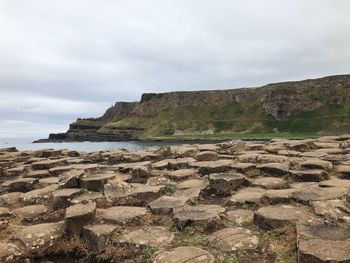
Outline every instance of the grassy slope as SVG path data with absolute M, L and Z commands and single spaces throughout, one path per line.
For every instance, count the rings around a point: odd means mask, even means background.
M 152 138 L 156 137 L 171 138 L 201 138 L 205 139 L 212 138 L 265 138 L 284 137 L 288 138 L 293 137 L 311 137 L 315 136 L 320 132 L 326 133 L 350 132 L 350 104 L 338 105 L 328 105 L 312 112 L 304 112 L 292 115 L 281 121 L 276 120 L 273 116 L 267 114 L 260 106 L 254 105 L 245 105 L 244 107 L 237 103 L 229 103 L 231 104 L 211 105 L 207 105 L 196 107 L 190 105 L 184 106 L 171 110 L 166 110 L 154 117 L 150 118 L 143 118 L 133 117 L 109 124 L 100 129 L 100 132 L 110 132 L 113 128 L 118 127 L 132 126 L 145 128 L 144 132 L 140 132 L 139 136 L 143 138 Z M 198 131 L 207 131 L 212 130 L 215 134 L 198 134 Z M 175 131 L 182 131 L 184 135 L 173 135 Z

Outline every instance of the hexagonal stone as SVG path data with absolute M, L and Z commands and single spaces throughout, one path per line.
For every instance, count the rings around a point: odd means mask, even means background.
M 284 176 L 289 174 L 289 166 L 285 164 L 279 163 L 267 163 L 265 164 L 257 165 L 257 169 L 263 171 L 263 172 L 272 176 Z
M 190 179 L 192 180 L 187 180 L 177 184 L 176 188 L 179 189 L 186 189 L 193 188 L 204 189 L 208 184 L 208 182 L 202 179 Z
M 17 259 L 22 255 L 22 251 L 21 247 L 14 243 L 6 243 L 0 242 L 0 262 L 8 263 L 13 262 L 17 262 Z
M 22 204 L 27 205 L 31 205 L 40 204 L 47 205 L 51 204 L 53 197 L 53 192 L 59 187 L 56 185 L 50 185 L 50 186 L 40 189 L 33 190 L 26 193 L 21 194 L 19 200 Z
M 251 181 L 253 186 L 264 187 L 262 188 L 273 189 L 279 189 L 284 188 L 287 186 L 287 182 L 283 179 L 282 178 L 270 177 L 260 177 L 262 178 L 258 178 Z
M 10 209 L 5 207 L 0 207 L 0 218 L 3 218 L 10 217 L 12 214 Z
M 342 179 L 331 179 L 319 183 L 319 186 L 324 187 L 339 187 L 346 188 L 350 189 L 350 180 Z
M 49 169 L 50 173 L 55 176 L 58 176 L 62 174 L 63 173 L 68 172 L 72 170 L 72 166 L 59 166 L 57 167 L 56 167 Z
M 102 211 L 100 217 L 104 220 L 109 223 L 122 225 L 131 222 L 131 221 L 139 219 L 147 214 L 147 212 L 146 208 L 141 207 L 121 206 L 118 206 L 114 207 L 108 208 Z
M 337 220 L 345 222 L 350 222 L 350 207 L 347 203 L 347 202 L 340 200 L 326 200 L 324 201 L 315 201 L 311 203 L 311 204 L 314 209 L 315 214 L 323 216 L 329 219 Z
M 178 227 L 181 228 L 186 225 L 190 223 L 194 225 L 196 225 L 201 226 L 209 224 L 211 220 L 216 219 L 218 218 L 218 214 L 225 211 L 225 208 L 222 207 L 217 205 L 200 205 L 196 206 L 187 206 L 175 208 L 173 212 L 173 218 L 175 221 Z
M 15 192 L 13 191 L 26 192 L 33 190 L 34 190 L 35 186 L 38 182 L 38 179 L 34 178 L 18 178 L 18 179 L 6 181 L 2 184 L 3 187 L 7 187 L 9 190 L 10 191 Z
M 182 169 L 178 170 L 172 171 L 166 174 L 166 176 L 175 181 L 179 181 L 184 180 L 195 177 L 197 174 L 197 170 L 195 169 Z
M 222 173 L 227 172 L 233 169 L 232 166 L 233 162 L 230 160 L 218 160 L 216 161 L 196 162 L 191 163 L 190 166 L 192 167 L 199 168 L 199 173 L 203 174 L 203 175 L 207 174 L 216 173 Z
M 49 171 L 50 170 L 37 170 L 33 171 L 30 171 L 25 175 L 22 177 L 37 178 L 43 178 L 50 177 L 51 175 Z
M 48 210 L 45 206 L 41 205 L 32 205 L 28 206 L 16 209 L 13 211 L 22 221 L 33 222 L 40 220 L 46 213 L 47 215 Z
M 257 205 L 261 203 L 261 199 L 263 195 L 264 195 L 266 191 L 265 189 L 257 188 L 245 188 L 233 195 L 232 196 L 229 201 L 227 201 L 226 205 L 229 206 L 233 206 L 243 204 L 252 204 Z
M 303 222 L 304 223 L 313 223 L 317 221 L 314 215 L 309 212 L 306 208 L 289 205 L 279 205 L 277 206 L 270 206 L 259 208 L 254 214 L 254 223 L 263 229 L 276 228 L 284 226 L 291 223 Z
M 0 195 L 0 206 L 9 206 L 16 205 L 19 201 L 19 199 L 22 193 L 20 192 L 11 192 L 6 194 Z
M 129 184 L 124 182 L 114 181 L 105 184 L 104 189 L 104 193 L 108 201 L 116 205 L 137 205 L 142 206 L 146 205 L 162 195 L 164 192 L 165 187 L 163 185 L 157 186 L 153 186 L 141 184 Z
M 350 262 L 350 228 L 342 228 L 337 226 L 315 225 L 307 226 L 309 225 L 297 225 L 298 245 L 298 254 L 299 262 L 303 263 L 314 262 L 326 263 L 331 262 L 337 263 Z
M 301 189 L 300 190 L 293 193 L 293 199 L 298 202 L 305 204 L 309 204 L 313 201 L 328 200 L 336 199 L 348 196 L 349 194 L 349 189 L 340 187 L 328 187 L 324 188 L 318 187 L 313 187 L 309 188 Z
M 183 157 L 185 158 L 169 159 L 168 162 L 168 169 L 174 170 L 183 169 L 189 168 L 189 164 L 196 161 L 194 158 L 188 157 Z
M 288 203 L 292 200 L 293 196 L 293 193 L 297 190 L 295 189 L 273 189 L 271 190 L 267 190 L 263 195 L 261 199 L 262 203 L 271 205 L 276 204 Z
M 217 158 L 218 154 L 214 151 L 202 151 L 198 153 L 194 156 L 195 159 L 200 162 L 205 161 L 211 161 Z
M 329 177 L 326 171 L 322 170 L 302 170 L 300 171 L 291 171 L 294 181 L 305 182 L 319 182 L 328 179 Z
M 46 187 L 51 185 L 55 185 L 59 183 L 59 178 L 57 177 L 49 177 L 45 178 L 39 179 L 39 186 L 42 187 Z
M 161 226 L 147 226 L 140 229 L 136 230 L 127 231 L 123 233 L 115 239 L 113 241 L 117 243 L 121 243 L 130 245 L 139 246 L 162 247 L 166 246 L 171 243 L 174 238 L 174 234 L 165 228 Z
M 12 168 L 6 170 L 6 176 L 12 177 L 16 177 L 26 174 L 29 168 L 27 165 L 23 165 L 19 166 Z
M 83 229 L 83 238 L 88 245 L 90 249 L 98 253 L 102 253 L 110 243 L 111 241 L 111 237 L 113 233 L 117 228 L 116 226 L 108 224 L 95 224 L 93 225 L 84 226 Z
M 336 170 L 339 174 L 340 172 L 341 178 L 346 179 L 350 179 L 350 165 L 340 165 L 336 167 Z
M 65 222 L 58 222 L 56 223 L 52 223 L 38 224 L 26 227 L 19 231 L 14 234 L 14 238 L 20 241 L 25 248 L 27 255 L 42 256 L 47 248 L 55 245 L 57 240 L 63 236 L 65 232 Z
M 78 188 L 80 183 L 80 178 L 84 175 L 84 171 L 82 170 L 70 170 L 70 171 L 62 173 L 59 177 L 59 183 L 60 188 Z
M 328 170 L 332 169 L 333 166 L 331 162 L 326 161 L 317 159 L 312 159 L 304 161 L 299 164 L 302 169 L 312 169 L 310 170 L 317 169 Z
M 188 198 L 181 196 L 163 196 L 148 204 L 149 207 L 153 213 L 158 214 L 162 213 L 163 214 L 167 214 L 173 212 L 173 208 L 181 207 L 185 205 Z
M 93 222 L 95 220 L 96 214 L 96 203 L 92 203 L 82 204 L 78 204 L 71 206 L 66 209 L 66 213 L 65 217 L 67 224 L 67 230 L 72 233 L 76 235 L 80 235 L 82 234 L 83 226 Z
M 31 166 L 33 170 L 48 170 L 55 167 L 59 166 L 63 166 L 68 164 L 67 163 L 66 159 L 55 159 L 53 160 L 45 160 L 37 162 L 32 163 Z
M 238 188 L 242 186 L 247 184 L 247 180 L 246 179 L 243 175 L 234 173 L 221 173 L 219 174 L 210 174 L 209 179 L 209 187 L 208 185 L 209 190 L 221 195 L 230 195 Z
M 210 253 L 200 248 L 187 246 L 183 246 L 181 247 L 177 247 L 177 248 L 161 252 L 157 255 L 154 261 L 154 263 L 214 263 L 215 259 Z
M 254 214 L 252 211 L 245 209 L 235 209 L 237 210 L 228 211 L 221 215 L 224 219 L 231 223 L 241 226 L 249 224 L 253 222 Z
M 226 228 L 213 233 L 209 238 L 208 241 L 211 246 L 221 251 L 226 252 L 254 250 L 258 247 L 259 243 L 259 238 L 253 234 L 250 230 L 244 228 L 238 227 L 236 228 Z
M 70 202 L 72 204 L 77 204 L 81 203 L 85 204 L 88 203 L 95 202 L 97 207 L 101 207 L 105 206 L 106 200 L 105 196 L 102 193 L 98 192 L 84 192 L 84 193 L 73 198 Z
M 102 173 L 94 174 L 86 176 L 85 176 L 81 178 L 81 183 L 83 187 L 90 191 L 101 191 L 104 189 L 104 185 L 108 182 L 108 180 L 115 178 L 116 174 L 113 172 L 106 172 Z
M 63 208 L 67 207 L 72 199 L 82 193 L 82 189 L 78 188 L 66 188 L 68 189 L 63 189 L 57 190 L 54 192 L 53 193 L 53 207 L 56 208 Z

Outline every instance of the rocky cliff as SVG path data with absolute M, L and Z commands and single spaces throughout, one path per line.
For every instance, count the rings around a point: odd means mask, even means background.
M 350 131 L 350 75 L 340 75 L 300 81 L 276 83 L 257 88 L 246 88 L 226 90 L 178 92 L 143 94 L 140 101 L 131 103 L 119 102 L 107 110 L 102 117 L 94 119 L 79 119 L 70 125 L 70 128 L 66 134 L 49 135 L 51 139 L 78 140 L 127 140 L 179 135 L 228 134 L 247 134 L 252 133 L 259 134 L 287 132 L 293 134 L 330 134 Z

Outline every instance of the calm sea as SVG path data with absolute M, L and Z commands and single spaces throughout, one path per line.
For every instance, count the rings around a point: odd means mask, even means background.
M 32 150 L 52 148 L 55 149 L 65 149 L 90 152 L 93 151 L 113 149 L 119 149 L 123 148 L 132 151 L 136 151 L 142 149 L 146 147 L 155 146 L 164 146 L 180 144 L 181 143 L 175 143 L 153 142 L 73 142 L 51 143 L 31 143 L 39 138 L 0 138 L 0 148 L 9 147 L 17 147 L 18 150 Z

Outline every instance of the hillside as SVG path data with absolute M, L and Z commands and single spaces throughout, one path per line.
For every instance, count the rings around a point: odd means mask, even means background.
M 156 94 L 143 94 L 140 101 L 131 103 L 119 102 L 107 110 L 102 117 L 94 119 L 79 119 L 71 125 L 66 134 L 50 134 L 49 139 L 72 140 L 124 140 L 162 138 L 183 138 L 246 137 L 273 137 L 286 135 L 292 137 L 305 137 L 323 134 L 334 134 L 350 132 L 350 75 L 339 75 L 315 79 L 271 84 L 256 88 L 247 88 L 226 90 L 204 91 L 175 92 Z

